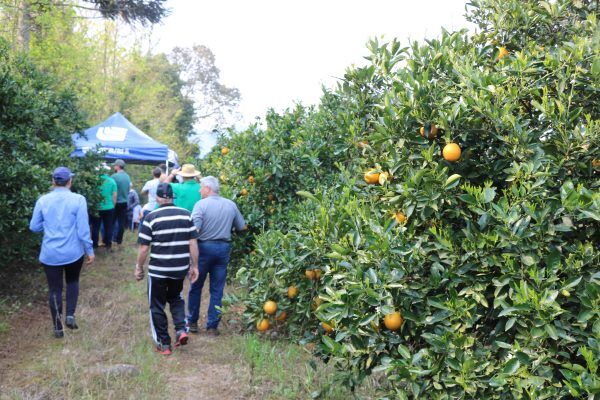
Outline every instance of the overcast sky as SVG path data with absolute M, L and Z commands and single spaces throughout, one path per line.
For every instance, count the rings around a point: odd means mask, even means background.
M 167 3 L 172 12 L 162 25 L 154 28 L 154 38 L 158 51 L 168 52 L 176 46 L 206 45 L 214 52 L 223 83 L 240 89 L 242 96 L 240 110 L 245 122 L 252 122 L 255 116 L 263 116 L 269 106 L 279 110 L 293 105 L 296 100 L 306 104 L 317 103 L 321 93 L 321 85 L 332 86 L 337 76 L 341 77 L 348 66 L 362 63 L 362 57 L 368 54 L 365 45 L 369 38 L 384 35 L 387 40 L 397 36 L 405 45 L 409 39 L 417 40 L 438 35 L 442 26 L 451 31 L 468 26 L 464 18 L 466 0 L 371 0 L 367 1 L 345 0 L 227 0 L 211 1 L 189 0 L 172 0 Z

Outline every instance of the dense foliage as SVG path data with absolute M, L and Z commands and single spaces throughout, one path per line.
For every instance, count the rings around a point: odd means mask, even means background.
M 299 339 L 318 356 L 340 367 L 340 376 L 352 386 L 377 370 L 387 377 L 381 394 L 390 398 L 518 398 L 547 399 L 600 396 L 600 317 L 600 125 L 600 49 L 597 2 L 561 0 L 554 2 L 510 0 L 471 1 L 468 18 L 480 27 L 477 34 L 443 32 L 437 39 L 402 47 L 398 42 L 369 44 L 370 66 L 348 70 L 338 89 L 324 95 L 318 109 L 269 114 L 266 130 L 254 128 L 221 140 L 220 147 L 210 154 L 202 168 L 220 176 L 226 192 L 235 197 L 255 231 L 240 244 L 255 249 L 241 256 L 237 278 L 249 291 L 237 300 L 244 302 L 249 328 L 267 317 L 272 327 Z M 463 150 L 458 161 L 447 161 L 441 151 L 451 142 Z M 392 331 L 383 319 L 395 311 L 401 314 L 401 328 Z M 269 317 L 262 307 L 268 299 L 278 303 L 278 313 Z M 370 168 L 378 175 L 370 184 L 365 181 Z M 294 298 L 287 296 L 291 285 L 299 292 Z
M 77 174 L 73 189 L 86 195 L 92 207 L 97 200 L 95 194 L 97 179 L 93 171 L 97 161 L 90 159 L 73 160 L 68 157 L 72 150 L 71 134 L 81 129 L 84 125 L 83 117 L 78 109 L 75 96 L 72 92 L 57 90 L 55 78 L 40 72 L 25 56 L 12 53 L 8 45 L 0 39 L 0 202 L 0 257 L 3 265 L 9 265 L 15 261 L 19 261 L 17 267 L 24 264 L 37 240 L 27 229 L 32 210 L 37 197 L 50 189 L 52 170 L 60 165 L 70 166 Z

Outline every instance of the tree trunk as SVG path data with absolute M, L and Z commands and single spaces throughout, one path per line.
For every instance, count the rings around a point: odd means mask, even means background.
M 32 25 L 30 0 L 23 0 L 20 2 L 21 14 L 18 20 L 18 35 L 17 42 L 19 46 L 22 50 L 26 52 L 29 50 L 30 36 Z

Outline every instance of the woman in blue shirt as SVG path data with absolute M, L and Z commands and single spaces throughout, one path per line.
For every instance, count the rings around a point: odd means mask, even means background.
M 64 336 L 62 321 L 62 303 L 63 273 L 66 281 L 66 299 L 67 303 L 65 325 L 71 329 L 78 329 L 75 319 L 75 312 L 79 290 L 79 276 L 85 253 L 88 257 L 87 264 L 92 264 L 94 260 L 94 255 L 88 220 L 87 205 L 86 198 L 70 191 L 73 175 L 67 167 L 57 167 L 53 173 L 53 190 L 39 198 L 35 205 L 30 225 L 31 231 L 44 233 L 39 259 L 44 268 L 49 286 L 49 305 L 53 322 L 55 337 L 60 338 Z

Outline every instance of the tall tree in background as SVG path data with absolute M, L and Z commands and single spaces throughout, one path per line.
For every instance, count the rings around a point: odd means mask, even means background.
M 144 25 L 156 23 L 169 14 L 164 4 L 167 0 L 84 0 L 80 1 L 66 0 L 62 1 L 50 0 L 0 0 L 0 14 L 11 35 L 12 42 L 18 44 L 21 49 L 27 51 L 29 48 L 32 34 L 40 34 L 39 17 L 43 17 L 45 13 L 54 10 L 63 10 L 69 12 L 75 9 L 80 11 L 80 18 L 90 17 L 95 19 L 96 15 L 86 15 L 92 13 L 99 13 L 101 17 L 113 20 L 120 19 L 129 24 L 139 24 Z
M 201 45 L 195 45 L 190 48 L 175 47 L 169 57 L 178 67 L 184 83 L 183 94 L 195 99 L 196 122 L 200 125 L 213 124 L 212 128 L 217 125 L 234 124 L 236 116 L 235 112 L 240 100 L 240 93 L 238 89 L 225 86 L 220 81 L 220 72 L 215 63 L 215 56 L 208 47 Z

